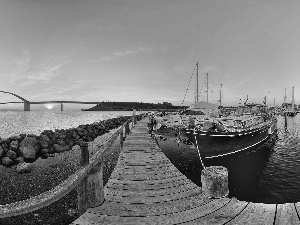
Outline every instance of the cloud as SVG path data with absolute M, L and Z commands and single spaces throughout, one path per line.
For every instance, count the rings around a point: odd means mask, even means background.
M 55 55 L 53 55 L 41 62 L 37 62 L 37 60 L 33 60 L 29 51 L 23 50 L 21 57 L 15 59 L 11 67 L 12 69 L 9 74 L 10 74 L 11 82 L 14 83 L 18 83 L 20 87 L 27 87 L 32 85 L 36 83 L 50 83 L 51 79 L 59 75 L 59 71 L 66 65 L 71 62 L 70 57 L 58 57 Z
M 67 83 L 69 84 L 63 84 L 46 87 L 42 93 L 31 95 L 31 98 L 35 99 L 38 98 L 43 98 L 43 100 L 45 100 L 44 98 L 49 98 L 49 97 L 54 98 L 49 100 L 57 100 L 57 98 L 61 98 L 59 99 L 65 98 L 67 98 L 63 100 L 70 100 L 70 94 L 64 96 L 61 94 L 67 93 L 71 91 L 77 90 L 81 89 L 87 85 L 88 85 L 94 82 L 91 80 L 83 79 L 79 79 L 74 81 Z
M 237 83 L 233 86 L 235 87 L 237 87 L 241 86 L 250 80 L 252 79 L 249 77 L 244 78 L 243 80 L 239 80 L 241 81 Z
M 109 62 L 115 60 L 121 57 L 124 57 L 144 52 L 150 52 L 151 50 L 150 48 L 140 47 L 138 48 L 129 48 L 125 50 L 116 50 L 110 55 L 101 57 L 99 60 L 92 61 L 96 63 L 100 63 Z
M 49 83 L 50 80 L 54 77 L 58 75 L 58 73 L 57 72 L 64 66 L 70 62 L 71 61 L 67 59 L 67 60 L 57 63 L 50 63 L 43 65 L 40 68 L 38 67 L 37 66 L 35 71 L 28 71 L 27 74 L 28 74 L 26 78 L 29 80 L 36 81 L 41 81 L 45 83 Z

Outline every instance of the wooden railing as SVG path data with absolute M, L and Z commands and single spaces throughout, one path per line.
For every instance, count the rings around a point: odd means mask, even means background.
M 16 216 L 32 212 L 52 204 L 60 199 L 76 188 L 77 188 L 78 211 L 80 215 L 85 212 L 87 208 L 103 204 L 104 198 L 103 179 L 103 173 L 102 169 L 103 165 L 103 153 L 110 148 L 117 138 L 120 137 L 120 146 L 123 147 L 124 137 L 130 133 L 130 126 L 133 128 L 137 121 L 145 117 L 144 113 L 139 115 L 133 115 L 132 119 L 126 122 L 114 132 L 107 142 L 98 148 L 94 143 L 90 147 L 94 149 L 89 149 L 88 143 L 83 143 L 81 147 L 81 168 L 67 179 L 52 189 L 34 197 L 24 200 L 4 205 L 0 205 L 0 218 Z M 96 152 L 90 159 L 89 154 L 90 150 Z

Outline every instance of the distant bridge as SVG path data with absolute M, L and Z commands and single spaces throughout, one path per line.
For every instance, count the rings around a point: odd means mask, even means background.
M 61 111 L 63 111 L 63 103 L 83 104 L 99 104 L 99 102 L 95 102 L 77 101 L 58 101 L 45 101 L 31 102 L 20 96 L 16 94 L 9 92 L 4 91 L 0 91 L 2 93 L 4 93 L 12 95 L 22 100 L 21 102 L 13 101 L 0 103 L 1 104 L 21 103 L 25 104 L 24 105 L 24 111 L 30 111 L 30 105 L 35 104 L 47 104 L 52 103 L 61 104 Z

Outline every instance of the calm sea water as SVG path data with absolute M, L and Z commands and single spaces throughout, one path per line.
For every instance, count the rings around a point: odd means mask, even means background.
M 300 202 L 300 115 L 288 118 L 286 127 L 285 128 L 284 117 L 278 117 L 278 122 L 277 126 L 278 130 L 278 137 L 273 146 L 264 147 L 251 153 L 238 158 L 232 158 L 222 162 L 229 170 L 229 181 L 230 195 L 242 200 L 253 202 L 274 203 Z M 201 172 L 202 168 L 200 162 L 196 149 L 187 146 L 181 143 L 179 145 L 176 141 L 176 138 L 162 135 L 166 140 L 158 140 L 158 144 L 167 156 L 179 170 L 195 183 L 201 187 Z M 212 160 L 209 164 L 211 165 L 221 163 Z
M 65 129 L 75 127 L 79 125 L 85 124 L 89 124 L 116 117 L 121 116 L 128 115 L 132 115 L 132 111 L 74 111 L 56 111 L 47 110 L 43 111 L 31 111 L 27 112 L 21 111 L 0 111 L 0 137 L 5 138 L 7 137 L 24 133 L 25 134 L 40 134 L 44 130 Z

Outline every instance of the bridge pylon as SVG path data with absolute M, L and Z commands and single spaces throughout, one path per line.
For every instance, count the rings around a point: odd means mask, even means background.
M 27 101 L 28 102 L 24 101 L 24 111 L 30 111 L 30 103 Z

